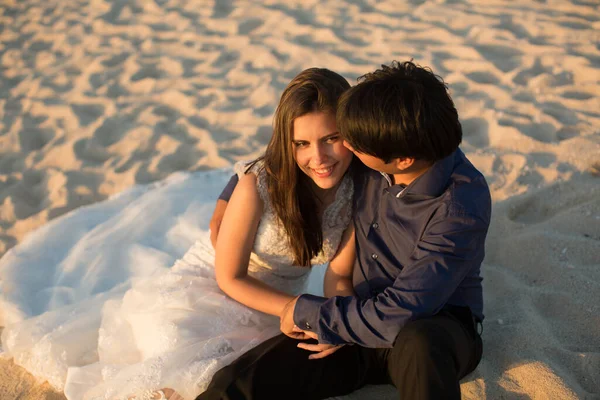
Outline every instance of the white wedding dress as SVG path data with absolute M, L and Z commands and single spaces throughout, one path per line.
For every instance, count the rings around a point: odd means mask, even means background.
M 132 275 L 128 279 L 94 295 L 53 307 L 44 313 L 7 325 L 2 335 L 3 351 L 40 378 L 46 379 L 58 389 L 62 389 L 69 400 L 152 398 L 153 391 L 160 388 L 172 388 L 185 398 L 191 400 L 205 389 L 215 372 L 261 342 L 279 333 L 278 318 L 255 311 L 229 298 L 218 288 L 214 273 L 214 253 L 205 228 L 193 246 L 169 268 L 157 268 Z M 294 266 L 285 232 L 276 219 L 267 195 L 263 173 L 258 173 L 258 190 L 265 204 L 249 265 L 249 274 L 273 287 L 292 294 L 299 294 L 306 290 L 310 269 Z M 324 250 L 312 260 L 313 264 L 325 264 L 332 258 L 339 244 L 342 233 L 351 220 L 352 179 L 344 177 L 334 200 L 323 215 Z M 244 165 L 238 164 L 235 171 L 240 174 Z

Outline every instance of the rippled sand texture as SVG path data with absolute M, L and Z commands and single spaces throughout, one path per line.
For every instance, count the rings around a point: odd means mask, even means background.
M 271 118 L 283 87 L 298 71 L 311 66 L 324 66 L 343 74 L 352 83 L 360 75 L 390 61 L 410 59 L 429 66 L 449 83 L 465 129 L 463 150 L 485 174 L 493 192 L 495 207 L 484 270 L 486 303 L 485 354 L 481 366 L 462 383 L 463 397 L 471 399 L 574 398 L 600 398 L 600 97 L 600 7 L 597 1 L 395 1 L 337 0 L 273 1 L 51 0 L 4 0 L 0 5 L 0 255 L 23 239 L 28 232 L 79 206 L 99 201 L 132 185 L 162 179 L 174 171 L 218 168 L 260 154 L 270 135 Z M 0 365 L 0 391 L 3 399 L 52 399 L 63 398 L 6 361 Z

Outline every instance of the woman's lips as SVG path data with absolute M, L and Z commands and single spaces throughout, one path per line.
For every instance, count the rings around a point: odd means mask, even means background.
M 325 168 L 321 168 L 315 169 L 311 168 L 311 169 L 316 176 L 320 178 L 324 178 L 328 177 L 332 174 L 335 164 Z

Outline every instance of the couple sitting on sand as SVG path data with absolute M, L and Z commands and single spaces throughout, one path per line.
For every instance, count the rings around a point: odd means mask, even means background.
M 275 115 L 273 136 L 263 156 L 238 174 L 221 195 L 211 228 L 216 244 L 215 274 L 219 287 L 232 298 L 254 310 L 279 317 L 281 333 L 251 349 L 214 375 L 209 386 L 197 399 L 322 399 L 349 393 L 367 384 L 393 383 L 403 399 L 460 398 L 459 380 L 476 368 L 483 352 L 476 324 L 483 319 L 480 268 L 484 255 L 484 243 L 490 220 L 491 201 L 486 181 L 458 148 L 462 133 L 456 110 L 443 82 L 428 70 L 409 62 L 395 63 L 366 75 L 351 89 L 342 77 L 326 69 L 309 69 L 299 74 L 285 89 Z M 298 295 L 296 283 L 311 264 L 329 262 L 324 282 L 324 296 Z
M 459 149 L 462 133 L 458 115 L 444 82 L 429 70 L 409 62 L 388 65 L 366 75 L 352 88 L 343 77 L 326 69 L 307 69 L 294 78 L 284 91 L 274 117 L 273 135 L 263 156 L 251 163 L 235 165 L 237 173 L 222 193 L 211 223 L 213 245 L 199 241 L 165 275 L 131 288 L 112 318 L 116 321 L 143 319 L 147 328 L 134 344 L 145 359 L 135 364 L 88 369 L 70 369 L 65 392 L 69 398 L 100 398 L 271 399 L 320 399 L 347 394 L 367 384 L 394 384 L 402 399 L 460 399 L 459 380 L 476 368 L 482 356 L 482 342 L 476 325 L 483 319 L 480 269 L 491 212 L 491 199 L 486 181 Z M 324 280 L 324 297 L 303 294 L 311 265 L 329 263 Z M 129 338 L 115 333 L 110 338 L 100 331 L 101 343 L 125 341 Z M 87 377 L 102 375 L 94 384 L 85 383 Z

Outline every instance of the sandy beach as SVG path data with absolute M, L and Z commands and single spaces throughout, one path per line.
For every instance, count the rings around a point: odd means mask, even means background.
M 477 370 L 462 381 L 463 399 L 600 399 L 600 102 L 600 6 L 597 0 L 548 1 L 453 0 L 393 1 L 343 0 L 339 1 L 127 0 L 4 0 L 0 6 L 0 257 L 10 255 L 31 233 L 81 207 L 101 202 L 135 186 L 161 181 L 178 171 L 194 173 L 225 168 L 260 155 L 270 137 L 272 116 L 283 88 L 301 69 L 317 66 L 333 69 L 355 84 L 357 77 L 393 60 L 411 60 L 430 67 L 447 82 L 461 118 L 464 134 L 461 148 L 487 179 L 493 196 L 493 214 L 483 267 L 485 310 L 483 359 Z M 63 394 L 49 383 L 40 381 L 9 359 L 0 359 L 0 400 L 66 399 Z M 390 388 L 369 388 L 351 398 L 394 398 Z M 15 322 L 16 315 L 0 308 L 0 327 Z M 0 269 L 0 297 L 9 292 Z

